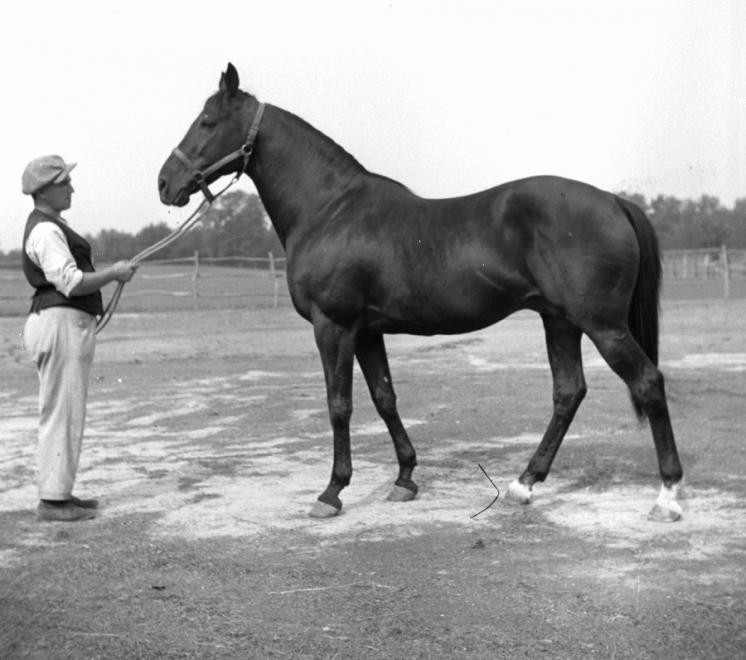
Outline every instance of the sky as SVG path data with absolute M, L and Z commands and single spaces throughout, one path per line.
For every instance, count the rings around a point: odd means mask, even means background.
M 424 197 L 456 197 L 529 175 L 552 174 L 578 179 L 608 190 L 693 198 L 713 194 L 727 207 L 746 195 L 746 5 L 742 0 L 377 0 L 254 1 L 132 0 L 121 3 L 84 0 L 8 0 L 0 11 L 0 70 L 2 130 L 0 251 L 20 248 L 23 228 L 33 202 L 21 193 L 21 172 L 32 158 L 55 153 L 78 165 L 73 173 L 74 203 L 65 216 L 78 232 L 96 234 L 103 228 L 135 233 L 147 225 L 164 222 L 174 229 L 197 203 L 182 209 L 163 207 L 158 198 L 157 173 L 212 93 L 229 61 L 237 67 L 242 89 L 304 118 L 347 150 L 368 170 L 394 178 Z M 239 186 L 254 191 L 247 178 Z

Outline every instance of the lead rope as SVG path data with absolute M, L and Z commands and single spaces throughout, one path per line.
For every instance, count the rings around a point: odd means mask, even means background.
M 197 208 L 182 225 L 166 236 L 140 252 L 129 261 L 136 265 L 173 242 L 199 222 L 212 203 L 232 186 L 239 179 L 240 171 L 226 186 L 210 199 L 205 197 Z M 125 282 L 119 282 L 115 291 L 101 316 L 97 322 L 96 334 L 100 333 L 106 326 L 110 320 L 117 306 L 124 287 Z

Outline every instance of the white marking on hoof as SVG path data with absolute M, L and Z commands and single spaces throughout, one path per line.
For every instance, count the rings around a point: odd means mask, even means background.
M 310 518 L 317 518 L 321 519 L 334 517 L 340 513 L 341 509 L 338 509 L 326 503 L 317 500 L 313 505 L 309 513 Z
M 675 522 L 682 518 L 683 512 L 681 507 L 677 500 L 677 496 L 679 488 L 679 484 L 668 487 L 664 484 L 661 488 L 659 495 L 654 506 L 648 515 L 648 520 L 659 522 Z
M 523 484 L 517 480 L 512 481 L 508 488 L 507 496 L 510 498 L 515 500 L 522 504 L 530 504 L 532 500 L 533 494 L 531 488 Z
M 396 485 L 394 485 L 391 490 L 387 497 L 387 501 L 403 502 L 410 501 L 415 498 L 416 493 L 406 488 Z

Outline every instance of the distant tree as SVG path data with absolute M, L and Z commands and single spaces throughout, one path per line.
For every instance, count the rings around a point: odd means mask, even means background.
M 212 257 L 242 256 L 265 257 L 270 250 L 278 255 L 284 252 L 269 222 L 265 211 L 257 195 L 238 190 L 225 194 L 210 208 L 201 222 L 201 231 L 202 241 L 200 248 L 204 250 L 206 255 Z
M 158 223 L 149 225 L 140 230 L 134 237 L 135 247 L 135 252 L 133 256 L 154 245 L 169 235 L 174 231 L 165 223 Z M 162 247 L 149 258 L 152 259 L 171 259 L 183 256 L 191 256 L 196 248 L 194 246 L 194 239 L 188 231 L 176 240 Z
M 717 197 L 705 195 L 696 200 L 680 200 L 674 197 L 660 195 L 651 202 L 651 217 L 664 249 L 687 249 L 725 246 L 736 247 L 734 240 L 738 234 L 736 219 L 736 210 L 732 211 L 721 205 Z
M 170 234 L 171 230 L 166 223 L 161 222 L 157 224 L 150 224 L 143 228 L 135 235 L 134 239 L 135 249 L 138 253 L 150 246 L 155 244 L 162 239 Z M 168 258 L 167 251 L 169 246 L 158 253 L 158 258 Z
M 94 259 L 99 262 L 111 262 L 123 259 L 128 259 L 135 255 L 136 247 L 135 237 L 128 233 L 111 229 L 103 229 L 96 236 L 86 235 L 86 239 L 93 245 Z
M 686 247 L 678 242 L 682 226 L 681 201 L 674 197 L 670 196 L 659 195 L 650 201 L 650 205 L 649 216 L 658 236 L 662 248 L 667 249 Z
M 683 237 L 682 244 L 689 248 L 716 247 L 727 243 L 728 235 L 728 211 L 721 206 L 717 197 L 703 195 L 697 200 L 686 200 L 682 206 L 682 223 Z

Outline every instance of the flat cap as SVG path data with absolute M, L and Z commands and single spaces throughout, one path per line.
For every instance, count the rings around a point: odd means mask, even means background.
M 26 167 L 22 176 L 22 192 L 25 194 L 33 194 L 45 186 L 54 183 L 59 183 L 65 180 L 77 163 L 65 163 L 63 159 L 57 155 L 47 155 L 32 160 Z

